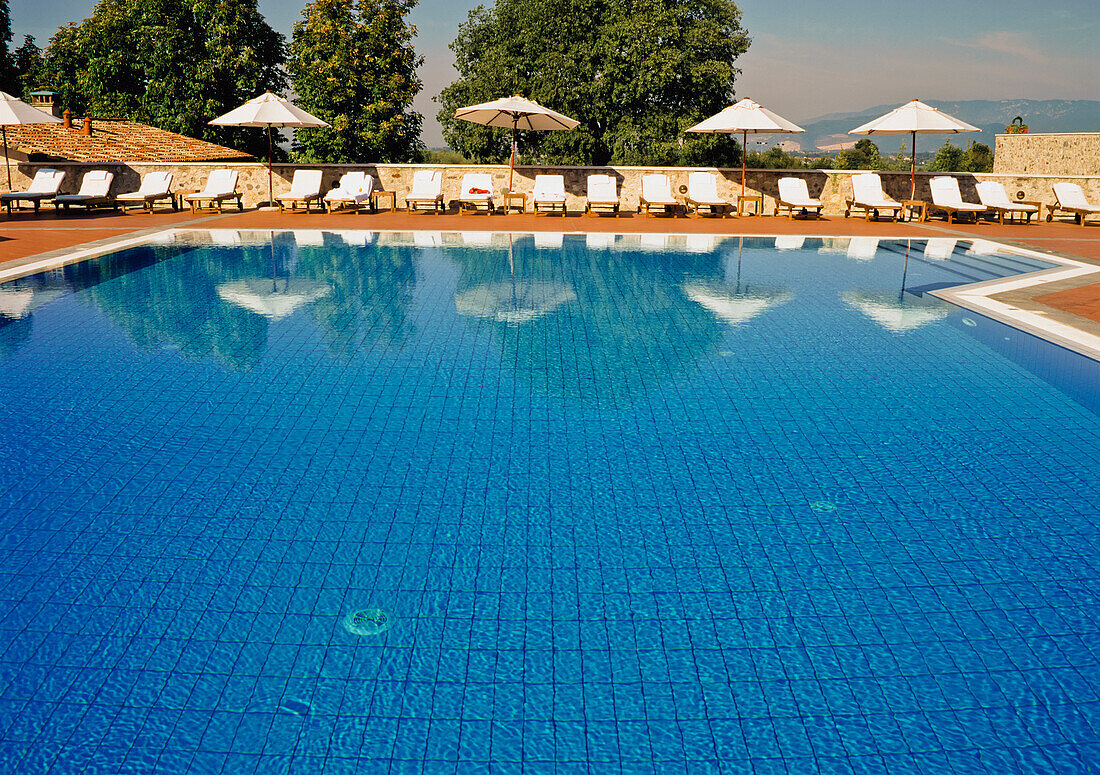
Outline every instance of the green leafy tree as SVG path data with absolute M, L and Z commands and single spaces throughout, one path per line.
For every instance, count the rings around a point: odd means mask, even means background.
M 417 0 L 314 0 L 303 8 L 303 19 L 295 24 L 288 64 L 299 106 L 329 123 L 331 127 L 301 131 L 296 134 L 295 148 L 304 159 L 314 162 L 413 161 L 420 159 L 421 147 L 419 139 L 422 117 L 411 109 L 412 101 L 423 85 L 415 72 L 423 59 L 415 54 L 412 43 L 416 30 L 406 19 Z
M 284 37 L 270 28 L 257 9 L 257 0 L 100 0 L 89 19 L 61 28 L 52 39 L 45 56 L 47 72 L 66 107 L 79 114 L 139 120 L 171 131 L 227 145 L 255 154 L 266 154 L 267 140 L 263 129 L 209 126 L 207 121 L 268 90 L 279 91 L 286 87 L 286 79 L 279 67 L 286 57 Z
M 871 170 L 884 168 L 884 162 L 876 144 L 868 138 L 858 140 L 853 148 L 843 150 L 837 155 L 835 168 L 845 170 L 860 169 Z
M 684 135 L 684 130 L 733 102 L 736 58 L 746 51 L 751 41 L 741 26 L 741 12 L 732 0 L 570 0 L 498 0 L 493 7 L 473 9 L 451 45 L 460 77 L 437 96 L 445 139 L 454 150 L 475 161 L 503 161 L 509 154 L 509 132 L 454 119 L 455 109 L 517 93 L 581 121 L 580 127 L 568 132 L 523 132 L 517 137 L 522 160 L 566 164 L 738 164 L 740 146 L 731 135 Z
M 932 172 L 954 172 L 963 170 L 963 163 L 964 151 L 960 148 L 947 141 L 946 141 L 937 152 L 928 166 L 928 170 Z
M 970 144 L 963 156 L 963 166 L 965 171 L 972 172 L 993 172 L 994 154 L 988 145 L 976 142 Z
M 16 96 L 20 95 L 18 74 L 10 48 L 12 36 L 9 5 L 8 0 L 0 0 L 0 90 Z
M 44 61 L 41 49 L 36 45 L 35 38 L 30 35 L 26 35 L 22 45 L 14 52 L 14 64 L 18 79 L 19 87 L 19 94 L 26 95 L 37 88 L 47 85 L 47 80 Z

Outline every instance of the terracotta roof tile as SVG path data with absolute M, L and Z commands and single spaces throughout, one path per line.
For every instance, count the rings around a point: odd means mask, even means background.
M 62 124 L 36 124 L 5 127 L 10 148 L 17 148 L 33 160 L 71 161 L 92 163 L 127 162 L 194 162 L 218 160 L 240 160 L 254 158 L 247 153 L 128 120 L 91 119 L 92 137 L 81 134 L 81 122 L 74 120 L 72 128 L 67 128 Z

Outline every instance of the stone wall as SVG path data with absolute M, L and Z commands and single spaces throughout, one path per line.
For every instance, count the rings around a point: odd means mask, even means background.
M 115 173 L 114 193 L 137 190 L 141 174 L 166 168 L 174 173 L 173 189 L 178 191 L 201 190 L 211 170 L 227 166 L 237 170 L 245 206 L 253 206 L 267 199 L 268 177 L 263 163 L 115 164 L 20 164 L 13 168 L 13 183 L 16 190 L 25 188 L 37 167 L 51 166 L 68 171 L 63 191 L 75 193 L 84 172 L 94 168 L 111 170 Z M 642 176 L 655 172 L 668 173 L 674 194 L 683 194 L 692 168 L 622 167 L 546 167 L 524 166 L 516 168 L 512 188 L 530 195 L 537 174 L 563 174 L 569 211 L 583 211 L 588 174 L 611 174 L 618 180 L 623 210 L 632 211 L 638 208 Z M 490 173 L 497 193 L 508 186 L 509 171 L 507 165 L 376 165 L 307 165 L 311 169 L 323 169 L 323 190 L 334 187 L 342 173 L 352 170 L 368 171 L 382 190 L 395 191 L 397 206 L 402 208 L 415 170 L 427 167 L 444 171 L 443 195 L 448 205 L 456 200 L 464 172 Z M 746 180 L 749 193 L 764 193 L 767 213 L 773 212 L 779 177 L 794 176 L 805 179 L 811 195 L 823 201 L 825 215 L 843 215 L 845 197 L 851 195 L 851 171 L 811 170 L 748 170 Z M 956 173 L 964 199 L 977 202 L 974 186 L 980 180 L 1001 180 L 1012 198 L 1022 191 L 1023 199 L 1053 203 L 1052 184 L 1066 179 L 1080 184 L 1091 201 L 1100 202 L 1100 174 L 1089 176 L 991 173 L 987 174 Z M 703 168 L 718 175 L 718 195 L 732 201 L 740 191 L 741 168 Z M 910 176 L 908 172 L 880 172 L 886 193 L 897 200 L 910 199 Z M 295 165 L 279 164 L 273 166 L 274 194 L 288 192 Z M 928 181 L 935 174 L 917 173 L 916 199 L 930 200 Z
M 996 136 L 994 173 L 1021 175 L 1088 176 L 1100 176 L 1100 133 L 1075 134 L 1035 134 L 1001 135 Z

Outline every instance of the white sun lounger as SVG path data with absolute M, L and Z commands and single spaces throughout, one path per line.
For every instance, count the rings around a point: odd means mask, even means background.
M 411 189 L 405 198 L 406 211 L 410 212 L 422 209 L 438 213 L 444 212 L 444 201 L 442 193 L 442 172 L 438 170 L 422 170 L 414 171 Z
M 808 188 L 805 179 L 793 177 L 785 177 L 778 180 L 778 189 L 779 193 L 776 199 L 776 215 L 781 215 L 784 207 L 787 211 L 790 219 L 794 219 L 797 213 L 807 216 L 812 214 L 821 219 L 822 202 L 809 196 Z
M 75 194 L 67 194 L 54 197 L 54 207 L 63 206 L 67 211 L 70 206 L 81 206 L 90 209 L 97 206 L 108 206 L 118 210 L 119 204 L 109 195 L 114 176 L 111 172 L 104 170 L 92 170 L 83 175 L 79 191 Z
M 458 200 L 460 214 L 483 212 L 488 215 L 494 211 L 492 175 L 487 173 L 465 173 L 462 178 Z
M 977 220 L 981 214 L 986 212 L 987 208 L 983 205 L 964 202 L 961 196 L 957 179 L 950 176 L 940 176 L 931 179 L 930 184 L 932 203 L 929 214 L 943 213 L 949 223 L 957 223 L 960 214 L 971 215 Z
M 57 195 L 66 174 L 64 171 L 48 168 L 38 169 L 27 190 L 23 192 L 12 192 L 0 194 L 0 201 L 6 206 L 9 216 L 14 204 L 16 207 L 18 202 L 24 201 L 32 203 L 35 213 L 39 211 L 42 202 L 53 199 Z
M 1086 217 L 1090 215 L 1100 215 L 1100 206 L 1090 203 L 1086 198 L 1080 184 L 1064 182 L 1054 184 L 1053 188 L 1056 204 L 1048 207 L 1047 222 L 1051 221 L 1058 210 L 1074 215 L 1076 222 L 1084 227 Z
M 688 190 L 685 200 L 686 205 L 690 213 L 701 216 L 705 214 L 723 217 L 732 209 L 732 205 L 719 197 L 717 191 L 717 177 L 714 173 L 699 171 L 689 173 L 688 184 Z
M 857 209 L 863 210 L 865 220 L 878 219 L 881 211 L 890 211 L 892 219 L 896 220 L 902 211 L 901 203 L 887 196 L 883 190 L 880 176 L 875 173 L 863 173 L 852 175 L 853 196 L 846 200 L 845 218 L 849 217 L 852 210 Z
M 230 169 L 223 168 L 212 171 L 208 177 L 203 191 L 193 194 L 185 195 L 183 200 L 190 204 L 192 214 L 200 207 L 202 202 L 208 202 L 211 208 L 216 207 L 221 213 L 224 202 L 235 199 L 239 210 L 243 211 L 243 205 L 241 195 L 236 189 L 238 178 L 238 173 Z
M 330 213 L 348 206 L 358 212 L 361 205 L 366 202 L 369 208 L 373 189 L 373 177 L 362 171 L 351 171 L 342 175 L 337 187 L 327 192 L 323 198 L 323 203 Z
M 615 178 L 609 175 L 595 174 L 587 177 L 587 191 L 585 211 L 595 214 L 609 214 L 614 215 L 618 213 L 620 204 L 617 192 L 617 183 Z
M 1040 207 L 1033 204 L 1013 202 L 1009 198 L 1002 183 L 995 181 L 984 181 L 976 184 L 976 190 L 980 203 L 988 209 L 998 215 L 1000 223 L 1004 224 L 1006 216 L 1011 220 L 1016 216 L 1024 216 L 1026 223 L 1030 223 L 1031 217 L 1040 213 Z
M 672 195 L 670 181 L 666 174 L 657 173 L 644 175 L 642 179 L 642 190 L 640 198 L 640 207 L 648 215 L 652 215 L 655 208 L 664 214 L 674 214 L 675 210 L 679 203 Z
M 309 211 L 311 202 L 318 201 L 324 209 L 321 192 L 322 178 L 322 170 L 303 170 L 299 169 L 294 172 L 290 191 L 285 194 L 281 194 L 276 197 L 281 213 L 289 203 L 291 210 L 295 209 L 300 202 L 305 210 Z
M 557 213 L 566 214 L 566 196 L 564 186 L 564 177 L 560 175 L 536 175 L 532 197 L 534 213 Z
M 155 202 L 162 199 L 168 199 L 174 210 L 178 209 L 175 197 L 171 191 L 173 173 L 165 171 L 149 172 L 143 176 L 138 190 L 121 194 L 115 198 L 123 205 L 123 212 L 127 203 L 140 203 L 146 212 L 152 212 Z

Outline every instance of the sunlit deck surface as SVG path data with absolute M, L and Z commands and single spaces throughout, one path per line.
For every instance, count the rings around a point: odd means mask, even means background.
M 1068 222 L 1020 224 L 949 224 L 942 220 L 919 223 L 869 222 L 859 218 L 792 219 L 774 216 L 725 218 L 651 217 L 629 213 L 615 217 L 595 217 L 572 213 L 564 217 L 513 213 L 508 215 L 408 214 L 404 212 L 354 213 L 349 212 L 325 213 L 297 211 L 257 210 L 191 213 L 163 210 L 150 214 L 134 210 L 124 215 L 113 211 L 63 212 L 44 209 L 38 216 L 27 210 L 0 216 L 0 264 L 45 253 L 87 246 L 171 227 L 261 229 L 333 229 L 471 231 L 653 232 L 764 235 L 865 236 L 921 239 L 943 237 L 990 240 L 1041 251 L 1047 251 L 1100 264 L 1100 225 L 1081 226 Z M 1031 306 L 1057 315 L 1063 322 L 1095 332 L 1100 324 L 1100 284 L 1086 278 L 1072 285 L 1037 286 L 1025 295 Z

